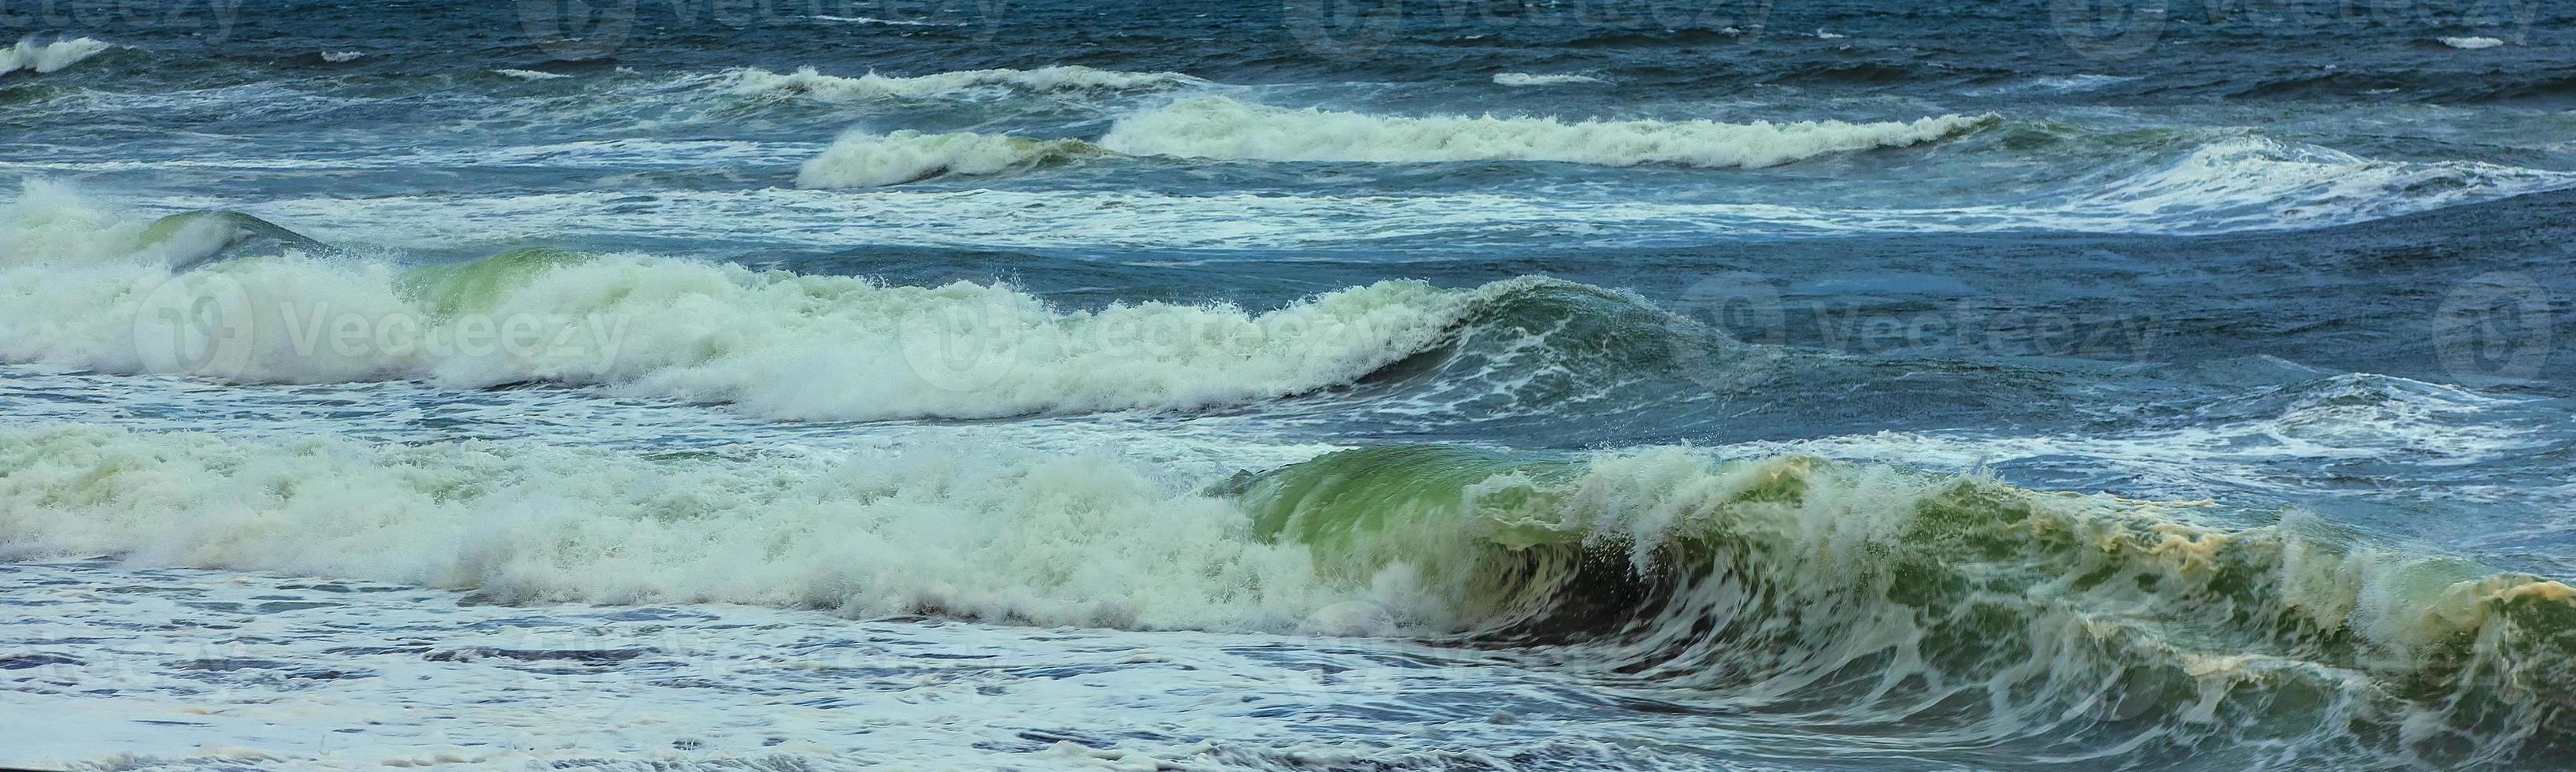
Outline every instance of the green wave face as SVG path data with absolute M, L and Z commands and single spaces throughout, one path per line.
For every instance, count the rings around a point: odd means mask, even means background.
M 265 240 L 275 247 L 291 247 L 316 251 L 329 248 L 320 242 L 255 216 L 229 210 L 197 210 L 163 217 L 147 225 L 137 238 L 136 248 L 164 253 L 175 270 L 183 270 L 222 259 L 246 243 Z
M 532 247 L 509 250 L 478 259 L 459 263 L 422 266 L 406 270 L 396 282 L 396 290 L 406 298 L 441 316 L 452 316 L 461 312 L 488 310 L 504 300 L 509 293 L 525 286 L 537 277 L 555 269 L 588 261 L 597 257 L 597 253 L 555 248 Z
M 2074 757 L 2191 752 L 2205 739 L 2227 737 L 2215 754 L 2283 752 L 2354 765 L 2533 763 L 2576 739 L 2576 589 L 2525 575 L 2497 573 L 2466 561 L 2383 550 L 2294 514 L 2257 527 L 2222 527 L 2212 506 L 2035 492 L 1980 478 L 1947 477 L 1794 457 L 1714 463 L 1682 448 L 1662 448 L 1579 461 L 1528 459 L 1444 446 L 1348 450 L 1265 474 L 1240 488 L 1258 533 L 1309 545 L 1321 564 L 1350 578 L 1403 570 L 1458 612 L 1445 622 L 1480 640 L 1578 645 L 1603 676 L 1689 691 L 1715 709 L 1757 710 L 1857 732 L 1899 721 L 1934 744 L 2036 743 Z
M 1579 551 L 1581 535 L 1545 519 L 1560 507 L 1546 494 L 1498 492 L 1477 497 L 1469 494 L 1492 481 L 1531 480 L 1562 482 L 1580 471 L 1568 462 L 1522 460 L 1482 450 L 1453 446 L 1400 446 L 1332 454 L 1262 476 L 1244 488 L 1241 498 L 1258 537 L 1306 544 L 1315 552 L 1320 569 L 1347 581 L 1364 581 L 1391 566 L 1410 567 L 1428 584 L 1444 624 L 1468 623 L 1528 612 L 1523 605 L 1548 599 L 1528 589 L 1554 587 L 1572 568 L 1567 557 Z

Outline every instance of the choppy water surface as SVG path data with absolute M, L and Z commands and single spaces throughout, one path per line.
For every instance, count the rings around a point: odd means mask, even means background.
M 1 9 L 0 198 L 0 765 L 130 769 L 464 764 L 506 768 L 2199 769 L 2564 768 L 2576 741 L 2576 428 L 2573 424 L 2576 16 L 2545 2 L 2399 6 L 1845 3 L 1024 4 L 46 5 Z

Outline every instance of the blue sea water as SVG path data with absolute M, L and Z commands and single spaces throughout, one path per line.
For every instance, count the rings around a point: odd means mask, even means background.
M 119 769 L 462 767 L 693 769 L 2568 769 L 2576 758 L 2576 386 L 2576 13 L 2542 1 L 1369 0 L 1150 5 L 1123 0 L 314 2 L 36 0 L 1 6 L 0 242 L 0 766 Z

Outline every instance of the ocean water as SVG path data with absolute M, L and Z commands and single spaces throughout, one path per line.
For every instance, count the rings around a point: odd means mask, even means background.
M 1 6 L 0 198 L 0 765 L 52 769 L 1160 769 L 2291 770 L 2576 768 L 2576 459 L 2576 8 L 2534 0 L 2255 1 L 1605 0 L 1141 3 L 1130 0 L 529 0 L 517 3 L 38 0 Z

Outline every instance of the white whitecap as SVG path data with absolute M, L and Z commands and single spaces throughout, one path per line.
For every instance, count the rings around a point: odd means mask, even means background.
M 934 134 L 905 130 L 883 135 L 864 133 L 845 134 L 823 153 L 802 164 L 796 182 L 802 188 L 857 188 L 893 185 L 946 175 L 986 175 L 1099 152 L 1095 147 L 1077 140 L 1042 140 L 1004 135 L 967 132 Z
M 1494 74 L 1491 81 L 1499 85 L 1518 87 L 1578 84 L 1591 83 L 1605 83 L 1603 79 L 1587 75 L 1573 74 L 1537 74 L 1512 72 Z
M 32 38 L 22 39 L 14 47 L 0 48 L 0 75 L 22 70 L 39 74 L 52 73 L 109 49 L 113 45 L 91 38 L 83 37 L 39 45 Z
M 1950 115 L 1895 122 L 1857 123 L 1834 121 L 1725 123 L 1705 120 L 1563 121 L 1551 118 L 1483 116 L 1408 117 L 1269 106 L 1207 96 L 1119 118 L 1098 145 L 1126 154 L 1245 160 L 1413 163 L 1492 160 L 1551 161 L 1612 166 L 1667 164 L 1719 168 L 1759 168 L 1835 153 L 1919 144 L 1961 135 L 1992 123 L 1995 117 Z

